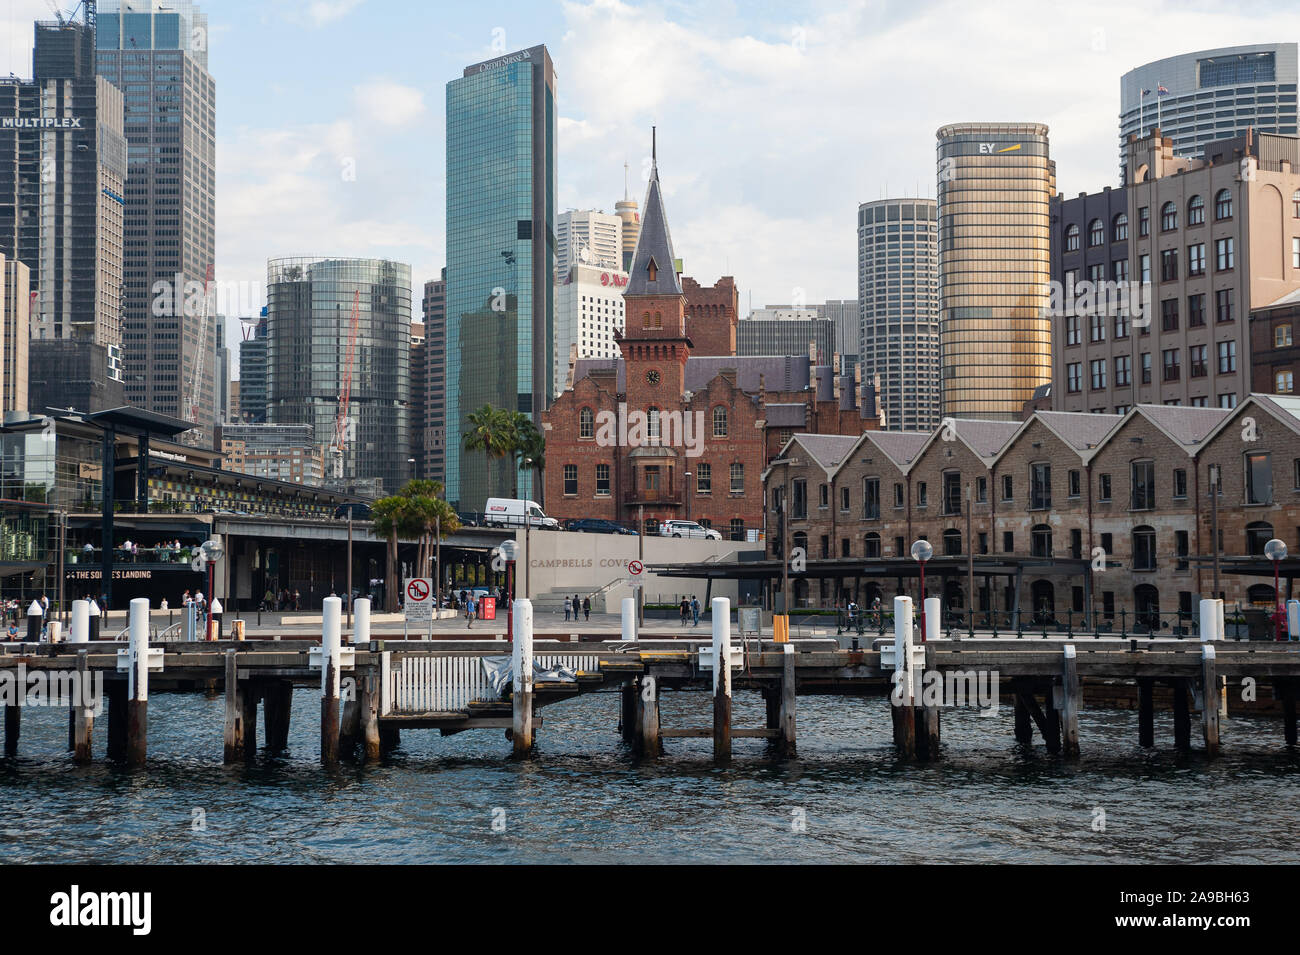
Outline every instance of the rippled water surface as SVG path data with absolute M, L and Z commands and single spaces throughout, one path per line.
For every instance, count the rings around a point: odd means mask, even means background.
M 882 699 L 800 698 L 798 759 L 776 763 L 762 740 L 737 740 L 731 767 L 713 768 L 708 740 L 667 740 L 661 761 L 635 763 L 617 734 L 618 696 L 598 693 L 544 708 L 536 758 L 515 763 L 501 731 L 476 731 L 445 738 L 430 730 L 404 731 L 401 749 L 381 766 L 326 772 L 318 765 L 319 698 L 306 690 L 295 692 L 290 752 L 286 757 L 228 769 L 221 765 L 223 700 L 159 693 L 150 700 L 149 768 L 132 772 L 105 763 L 75 768 L 66 752 L 66 711 L 25 709 L 19 759 L 0 761 L 0 862 L 18 862 L 691 862 L 1150 862 L 1297 862 L 1293 831 L 1300 820 L 1300 757 L 1285 748 L 1279 720 L 1235 717 L 1224 723 L 1221 759 L 1174 755 L 1169 715 L 1157 713 L 1157 751 L 1139 749 L 1135 712 L 1085 710 L 1081 719 L 1082 759 L 1072 764 L 1014 744 L 1010 707 L 984 718 L 973 711 L 945 713 L 943 759 L 929 764 L 902 764 L 892 756 L 888 704 Z M 665 695 L 663 726 L 707 725 L 710 703 L 703 693 Z M 740 694 L 736 703 L 736 726 L 762 725 L 758 695 Z M 191 831 L 194 810 L 203 810 L 207 831 Z M 96 753 L 102 755 L 106 718 L 96 724 Z

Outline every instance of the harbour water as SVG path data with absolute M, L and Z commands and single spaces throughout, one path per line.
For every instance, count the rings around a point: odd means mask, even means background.
M 514 762 L 501 731 L 477 731 L 444 738 L 429 730 L 405 731 L 400 750 L 379 766 L 327 772 L 319 766 L 319 696 L 296 691 L 289 755 L 240 767 L 221 766 L 222 699 L 158 693 L 150 699 L 149 766 L 140 772 L 113 767 L 101 760 L 106 718 L 96 725 L 96 763 L 76 768 L 66 752 L 66 711 L 25 709 L 19 759 L 0 762 L 0 863 L 55 863 L 846 862 L 1104 862 L 1293 863 L 1300 860 L 1293 836 L 1300 819 L 1300 755 L 1286 748 L 1277 719 L 1236 717 L 1224 722 L 1222 757 L 1173 753 L 1171 717 L 1156 713 L 1156 751 L 1139 749 L 1135 712 L 1085 709 L 1080 720 L 1082 759 L 1072 763 L 1014 744 L 1010 706 L 986 717 L 971 709 L 944 714 L 942 759 L 931 764 L 900 763 L 892 755 L 888 706 L 882 698 L 799 698 L 799 758 L 775 763 L 762 740 L 738 740 L 732 766 L 715 769 L 708 740 L 666 740 L 663 759 L 636 763 L 617 733 L 618 696 L 594 694 L 545 708 L 535 759 Z M 663 725 L 708 725 L 709 699 L 701 693 L 668 693 L 663 696 Z M 742 693 L 736 699 L 735 726 L 762 725 L 760 697 Z

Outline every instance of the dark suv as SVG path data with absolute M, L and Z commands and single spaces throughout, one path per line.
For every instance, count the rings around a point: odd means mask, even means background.
M 566 524 L 565 529 L 574 532 L 598 533 L 632 535 L 637 535 L 636 531 L 611 520 L 595 518 L 573 519 Z

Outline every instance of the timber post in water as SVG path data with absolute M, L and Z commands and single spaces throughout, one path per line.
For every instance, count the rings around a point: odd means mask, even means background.
M 912 599 L 907 596 L 896 596 L 894 602 L 895 639 L 894 646 L 895 658 L 893 680 L 893 690 L 890 697 L 894 742 L 900 757 L 911 760 L 916 754 L 916 735 L 915 686 L 912 655 L 913 636 Z
M 516 757 L 531 754 L 533 743 L 533 609 L 531 600 L 527 598 L 517 598 L 512 607 L 513 619 L 512 673 L 513 682 L 512 703 L 512 732 L 513 752 Z
M 1077 667 L 1077 648 L 1070 642 L 1063 647 L 1062 701 L 1061 713 L 1063 728 L 1063 753 L 1066 758 L 1074 759 L 1080 755 L 1079 736 L 1079 715 L 1082 704 L 1082 696 Z
M 724 763 L 730 760 L 732 753 L 732 689 L 730 615 L 730 599 L 719 597 L 712 600 L 713 699 L 713 748 L 715 761 Z
M 339 701 L 341 681 L 340 671 L 341 657 L 341 599 L 332 595 L 323 601 L 322 619 L 321 690 L 321 745 L 320 756 L 323 767 L 336 767 L 339 760 L 340 730 Z
M 149 622 L 150 610 L 148 598 L 131 599 L 129 612 L 128 697 L 126 707 L 127 719 L 126 760 L 129 766 L 138 767 L 144 765 L 147 753 L 147 726 L 149 667 Z

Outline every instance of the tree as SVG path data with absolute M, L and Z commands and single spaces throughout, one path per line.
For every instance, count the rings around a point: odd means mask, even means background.
M 464 445 L 467 451 L 482 451 L 487 458 L 489 466 L 494 462 L 499 462 L 511 453 L 511 447 L 514 428 L 511 413 L 501 408 L 487 404 L 467 415 L 469 427 L 464 436 Z
M 444 489 L 440 481 L 412 480 L 395 495 L 378 500 L 371 508 L 376 533 L 386 538 L 388 542 L 384 612 L 396 613 L 398 592 L 401 583 L 397 570 L 398 538 L 417 540 L 417 576 L 424 576 L 440 535 L 457 532 L 461 525 L 455 510 L 441 497 Z
M 545 438 L 528 415 L 516 412 L 514 421 L 513 450 L 518 469 L 532 471 L 538 476 L 535 485 L 539 503 L 544 506 L 543 492 L 545 463 Z

